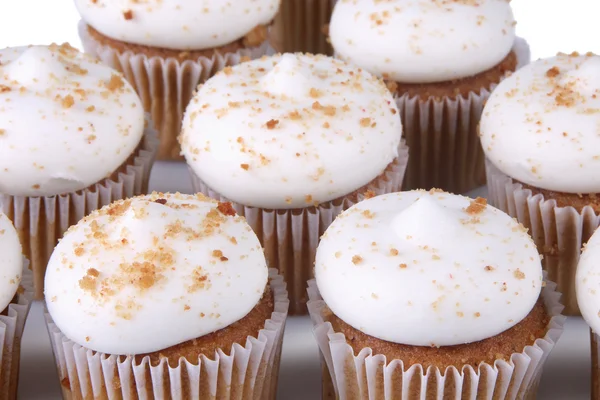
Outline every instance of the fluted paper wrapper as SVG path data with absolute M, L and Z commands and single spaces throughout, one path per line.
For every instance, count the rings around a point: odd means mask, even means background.
M 324 321 L 324 316 L 328 309 L 320 295 L 315 281 L 311 280 L 308 291 L 309 297 L 308 308 L 314 327 L 313 332 L 318 343 L 324 363 L 324 372 L 329 372 L 329 378 L 324 380 L 324 393 L 332 399 L 403 400 L 416 399 L 455 399 L 490 400 L 535 399 L 544 363 L 562 333 L 566 318 L 561 315 L 560 293 L 556 292 L 554 283 L 548 282 L 541 295 L 548 313 L 551 317 L 546 335 L 525 348 L 522 352 L 512 354 L 509 361 L 497 360 L 493 364 L 481 363 L 478 368 L 464 366 L 461 371 L 454 367 L 449 367 L 444 371 L 434 367 L 425 368 L 420 364 L 404 365 L 402 360 L 387 360 L 384 355 L 373 355 L 371 348 L 364 348 L 356 355 L 343 334 L 334 332 L 331 324 Z M 326 393 L 327 382 L 333 386 L 333 396 L 330 390 Z
M 330 21 L 333 8 L 337 0 L 282 0 L 279 12 L 275 18 L 273 27 L 270 33 L 270 38 L 272 46 L 279 52 L 305 52 L 315 54 L 323 54 L 330 55 L 334 52 L 328 41 L 328 36 L 326 29 Z
M 36 299 L 43 299 L 44 277 L 47 263 L 58 241 L 69 227 L 93 211 L 118 200 L 147 193 L 150 172 L 158 146 L 157 132 L 151 128 L 147 128 L 136 152 L 111 176 L 85 189 L 75 192 L 52 196 L 40 197 L 25 197 L 0 194 L 0 203 L 4 212 L 12 221 L 19 234 L 24 254 L 30 261 L 30 267 L 33 271 L 33 280 Z
M 28 261 L 24 259 L 23 274 L 21 281 L 21 290 L 8 306 L 5 315 L 0 315 L 0 399 L 16 399 L 18 386 L 20 361 L 21 341 L 24 328 L 27 317 L 33 297 L 33 278 L 31 273 L 28 269 Z
M 282 278 L 275 269 L 269 269 L 270 287 L 274 296 L 274 311 L 256 337 L 249 336 L 245 343 L 234 343 L 230 349 L 218 349 L 212 358 L 201 354 L 195 364 L 182 357 L 176 367 L 169 366 L 169 360 L 165 358 L 156 366 L 151 365 L 149 357 L 144 357 L 138 365 L 133 356 L 117 356 L 96 352 L 80 346 L 66 338 L 54 323 L 47 312 L 45 316 L 64 397 L 69 400 L 88 399 L 178 399 L 201 400 L 229 399 L 244 400 L 272 400 L 276 399 L 278 369 L 289 302 L 285 285 Z
M 600 398 L 600 337 L 591 330 L 590 329 L 591 349 L 591 356 L 592 366 L 591 377 L 592 381 L 591 390 L 591 400 L 599 400 Z
M 313 267 L 319 239 L 338 214 L 364 198 L 364 193 L 353 194 L 314 206 L 300 209 L 284 209 L 274 210 L 245 206 L 239 203 L 231 202 L 233 207 L 239 215 L 244 216 L 261 242 L 268 265 L 279 270 L 285 279 L 290 296 L 290 314 L 297 315 L 306 314 L 306 282 L 313 277 Z M 370 191 L 377 195 L 400 191 L 408 157 L 408 149 L 402 140 L 397 158 L 382 176 L 369 183 L 363 192 Z M 198 178 L 190 168 L 193 190 L 223 202 L 230 201 L 213 190 Z
M 600 223 L 599 215 L 595 213 L 592 207 L 585 207 L 580 213 L 574 207 L 558 207 L 555 200 L 547 199 L 541 194 L 533 195 L 530 189 L 524 189 L 522 185 L 499 171 L 490 161 L 486 161 L 488 196 L 489 203 L 515 218 L 527 228 L 543 258 L 542 263 L 552 281 L 557 282 L 559 291 L 563 294 L 562 301 L 565 306 L 564 315 L 580 315 L 575 288 L 575 276 L 577 266 L 583 245 L 588 241 Z
M 180 132 L 184 112 L 198 85 L 203 83 L 225 67 L 236 65 L 247 59 L 255 59 L 267 54 L 269 49 L 267 40 L 259 47 L 241 49 L 237 52 L 222 54 L 214 52 L 211 57 L 201 57 L 194 61 L 190 60 L 182 61 L 176 58 L 150 57 L 144 54 L 136 54 L 130 51 L 122 52 L 100 43 L 89 34 L 86 22 L 79 21 L 79 34 L 85 52 L 91 54 L 110 67 L 122 73 L 135 89 L 142 101 L 146 111 L 151 113 L 152 119 L 160 134 L 160 145 L 157 157 L 161 160 L 184 160 L 180 154 L 181 150 L 177 138 Z
M 408 145 L 411 150 L 409 163 L 404 182 L 403 190 L 437 188 L 454 193 L 461 194 L 485 184 L 484 154 L 480 142 L 477 129 L 485 103 L 496 85 L 489 88 L 482 88 L 478 93 L 472 92 L 467 96 L 422 99 L 417 96 L 411 98 L 408 94 L 396 97 L 396 101 L 404 126 L 404 134 Z M 523 39 L 517 38 L 513 50 L 517 56 L 517 69 L 529 63 L 530 59 L 529 47 Z

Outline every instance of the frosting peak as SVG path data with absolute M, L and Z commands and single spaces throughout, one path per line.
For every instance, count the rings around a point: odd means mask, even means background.
M 412 191 L 379 196 L 356 204 L 336 219 L 323 236 L 317 251 L 315 267 L 316 281 L 323 298 L 333 313 L 350 325 L 369 335 L 396 343 L 419 346 L 449 346 L 479 341 L 496 335 L 514 326 L 527 316 L 538 299 L 542 284 L 541 261 L 534 244 L 524 228 L 507 215 L 485 203 L 483 199 L 472 200 L 464 197 L 440 192 Z
M 52 254 L 45 278 L 45 296 L 49 312 L 57 325 L 66 336 L 82 346 L 105 353 L 123 355 L 151 353 L 217 331 L 243 318 L 254 308 L 264 293 L 268 277 L 266 262 L 258 239 L 244 219 L 236 215 L 230 205 L 213 201 L 202 195 L 154 194 L 116 202 L 93 213 L 69 229 Z
M 56 45 L 9 48 L 0 50 L 0 165 L 0 192 L 17 196 L 50 196 L 82 189 L 100 181 L 118 169 L 135 150 L 143 134 L 145 121 L 142 104 L 136 93 L 121 75 L 90 57 L 65 44 L 61 46 Z
M 309 90 L 311 87 L 321 87 L 318 81 L 311 81 L 311 77 L 312 73 L 309 66 L 305 64 L 299 56 L 295 54 L 287 53 L 282 55 L 280 61 L 275 64 L 272 70 L 265 75 L 261 80 L 262 86 L 267 92 L 278 95 L 285 95 L 295 97 L 301 96 L 305 98 L 309 96 Z

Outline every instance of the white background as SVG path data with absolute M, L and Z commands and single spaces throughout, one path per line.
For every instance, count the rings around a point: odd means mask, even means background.
M 551 56 L 559 52 L 600 52 L 600 25 L 598 21 L 599 0 L 512 0 L 512 4 L 518 24 L 517 33 L 529 41 L 534 59 Z M 76 31 L 78 16 L 71 0 L 0 0 L 0 48 L 10 46 L 69 42 L 76 47 L 80 46 Z M 572 399 L 588 399 L 590 383 L 589 334 L 585 324 L 580 318 L 569 319 L 564 335 L 548 361 L 538 398 L 555 400 Z M 320 373 L 317 348 L 311 336 L 308 318 L 290 318 L 286 332 L 283 361 L 281 367 L 279 398 L 284 400 L 319 399 Z M 19 398 L 27 400 L 32 399 L 51 400 L 60 398 L 60 392 L 41 312 L 41 304 L 37 303 L 32 309 L 24 337 Z M 189 191 L 189 185 L 183 165 L 160 163 L 153 173 L 152 184 L 154 189 L 166 191 Z

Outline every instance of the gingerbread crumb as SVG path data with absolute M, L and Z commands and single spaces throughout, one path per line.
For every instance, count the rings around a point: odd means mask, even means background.
M 556 66 L 555 66 L 551 68 L 546 72 L 546 76 L 550 78 L 553 78 L 559 75 L 560 73 L 560 69 Z
M 133 18 L 133 14 L 132 10 L 125 10 L 127 11 L 123 11 L 123 16 L 125 19 L 126 20 L 132 20 Z
M 266 124 L 267 128 L 270 129 L 275 129 L 275 128 L 279 123 L 279 121 L 274 119 L 270 119 Z
M 494 267 L 487 265 L 489 266 L 485 266 L 484 268 L 486 272 L 487 271 L 489 272 L 494 270 Z
M 475 200 L 471 201 L 470 205 L 466 208 L 466 212 L 471 215 L 479 214 L 485 210 L 487 204 L 487 200 L 485 198 L 477 197 Z
M 513 274 L 516 279 L 521 280 L 525 279 L 526 277 L 526 276 L 523 272 L 518 269 L 516 269 Z
M 218 202 L 217 208 L 220 213 L 227 216 L 233 216 L 238 215 L 233 207 L 231 202 Z
M 67 95 L 62 99 L 61 103 L 64 108 L 69 108 L 73 106 L 74 104 L 74 99 L 72 95 Z
M 364 194 L 365 201 L 366 199 L 370 199 L 376 196 L 376 193 L 369 189 Z
M 361 263 L 362 263 L 363 259 L 362 257 L 358 255 L 354 255 L 352 258 L 352 260 L 353 264 L 357 265 Z
M 120 76 L 113 74 L 111 77 L 110 81 L 108 82 L 106 86 L 110 91 L 114 91 L 120 89 L 124 86 L 124 82 L 122 78 Z
M 154 202 L 159 204 L 164 205 L 167 203 L 167 200 L 163 198 L 161 198 L 154 201 Z
M 240 164 L 240 167 L 245 170 L 249 170 L 249 164 L 243 163 L 244 164 Z

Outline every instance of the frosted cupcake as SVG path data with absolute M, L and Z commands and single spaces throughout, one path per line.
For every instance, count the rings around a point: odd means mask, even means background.
M 600 57 L 592 55 L 562 55 L 533 63 L 501 83 L 487 102 L 481 122 L 481 141 L 488 160 L 488 187 L 492 203 L 517 218 L 529 229 L 544 258 L 543 262 L 551 280 L 557 281 L 568 314 L 578 314 L 575 292 L 575 272 L 581 249 L 598 226 L 600 205 L 597 195 L 600 191 L 600 138 L 597 133 L 600 122 Z
M 30 274 L 24 278 L 22 250 L 18 235 L 10 220 L 0 211 L 0 399 L 16 399 L 19 375 L 21 341 L 24 328 L 33 295 L 31 278 Z
M 280 52 L 306 52 L 314 54 L 326 54 L 331 55 L 332 49 L 326 34 L 332 11 L 337 0 L 282 0 L 280 10 L 276 17 L 272 28 L 270 32 L 271 43 L 276 50 Z
M 156 1 L 151 2 L 130 0 L 117 2 L 104 0 L 74 0 L 82 19 L 78 28 L 84 49 L 112 67 L 122 72 L 135 88 L 142 99 L 145 110 L 151 112 L 153 120 L 160 132 L 161 145 L 158 155 L 160 159 L 180 159 L 180 148 L 176 138 L 180 131 L 183 113 L 198 83 L 205 81 L 224 67 L 237 64 L 244 60 L 261 56 L 267 53 L 267 25 L 271 23 L 279 7 L 280 0 L 238 0 L 230 2 L 216 1 L 181 0 L 176 3 Z
M 323 236 L 317 252 L 315 267 L 316 281 L 310 282 L 308 306 L 315 326 L 315 333 L 336 398 L 485 398 L 513 399 L 534 398 L 544 362 L 561 333 L 564 320 L 553 283 L 544 286 L 540 257 L 532 240 L 522 226 L 501 211 L 486 205 L 484 198 L 474 200 L 441 192 L 412 191 L 378 196 L 355 205 L 337 218 Z
M 245 399 L 274 399 L 283 332 L 288 306 L 287 294 L 281 277 L 273 270 L 268 271 L 259 240 L 242 217 L 237 216 L 229 204 L 197 196 L 153 193 L 149 195 L 116 202 L 86 217 L 68 231 L 53 253 L 46 276 L 47 321 L 64 397 L 75 399 L 102 398 L 187 398 L 203 400 L 228 398 Z
M 55 245 L 65 230 L 89 212 L 115 200 L 146 192 L 150 169 L 157 146 L 156 133 L 147 127 L 141 100 L 120 74 L 67 45 L 52 45 L 9 48 L 0 50 L 0 101 L 3 105 L 0 109 L 0 202 L 4 211 L 13 222 L 19 234 L 25 256 L 31 261 L 37 298 L 41 298 L 43 291 L 43 279 L 47 261 Z
M 367 193 L 380 194 L 399 190 L 407 161 L 407 150 L 401 141 L 402 127 L 397 109 L 389 92 L 383 84 L 370 74 L 328 57 L 297 54 L 284 54 L 245 63 L 222 71 L 200 88 L 186 111 L 181 136 L 182 151 L 192 172 L 195 190 L 223 201 L 232 201 L 236 210 L 246 218 L 257 234 L 263 245 L 269 266 L 279 269 L 285 277 L 292 300 L 291 310 L 295 313 L 306 312 L 306 282 L 312 275 L 314 255 L 319 238 L 336 215 Z
M 336 55 L 385 79 L 396 99 L 404 124 L 406 140 L 411 152 L 405 183 L 405 189 L 424 188 L 440 188 L 456 193 L 462 193 L 485 184 L 484 157 L 477 136 L 476 128 L 485 102 L 493 88 L 507 75 L 530 58 L 525 44 L 515 41 L 515 23 L 509 2 L 505 0 L 476 0 L 442 1 L 419 0 L 408 2 L 399 0 L 383 1 L 368 0 L 358 1 L 341 0 L 336 4 L 331 20 L 329 32 Z
M 600 366 L 599 362 L 600 348 L 600 339 L 598 335 L 600 332 L 600 296 L 597 291 L 600 287 L 600 270 L 598 261 L 600 256 L 599 252 L 600 248 L 600 232 L 597 230 L 591 237 L 584 248 L 577 267 L 576 278 L 576 291 L 577 299 L 582 316 L 591 328 L 591 341 L 592 377 L 591 394 L 590 399 L 597 399 L 600 395 Z

